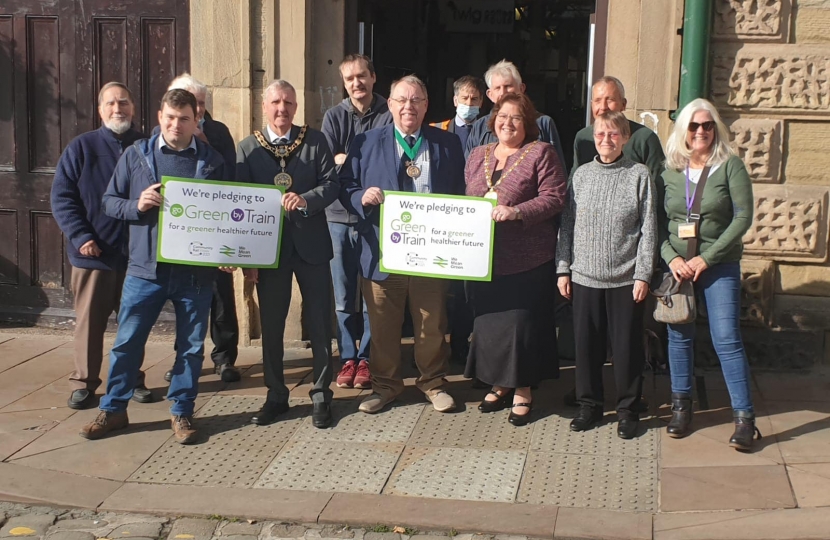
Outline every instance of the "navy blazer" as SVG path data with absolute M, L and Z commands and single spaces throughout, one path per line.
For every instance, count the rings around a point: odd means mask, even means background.
M 395 146 L 394 125 L 390 124 L 357 135 L 350 148 L 345 162 L 339 171 L 339 179 L 342 185 L 340 200 L 347 211 L 358 217 L 357 230 L 361 238 L 361 254 L 360 258 L 361 274 L 365 278 L 377 281 L 385 280 L 389 275 L 379 271 L 380 250 L 379 245 L 379 209 L 375 206 L 362 206 L 362 198 L 367 188 L 378 187 L 384 191 L 399 191 L 398 180 L 398 169 L 400 162 Z M 463 195 L 465 191 L 464 169 L 465 165 L 464 153 L 457 135 L 423 124 L 420 132 L 429 145 L 430 171 L 430 192 L 436 194 Z

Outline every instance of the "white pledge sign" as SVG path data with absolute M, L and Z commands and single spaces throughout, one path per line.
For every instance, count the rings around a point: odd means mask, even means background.
M 159 214 L 157 257 L 158 262 L 206 266 L 230 266 L 256 268 L 276 268 L 278 264 L 282 222 L 281 189 L 276 186 L 167 177 L 162 177 L 164 203 Z
M 381 206 L 380 227 L 380 268 L 383 272 L 410 275 L 479 281 L 491 281 L 494 225 L 491 214 L 496 202 L 485 198 L 386 191 L 384 195 L 384 202 Z

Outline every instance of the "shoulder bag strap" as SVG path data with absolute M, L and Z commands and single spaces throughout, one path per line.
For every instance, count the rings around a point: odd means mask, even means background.
M 690 212 L 692 216 L 697 216 L 697 225 L 696 229 L 697 233 L 694 238 L 688 239 L 686 258 L 687 261 L 696 256 L 699 243 L 700 227 L 701 223 L 700 214 L 701 204 L 705 186 L 707 180 L 710 172 L 711 166 L 706 166 L 702 171 L 693 196 L 692 206 Z

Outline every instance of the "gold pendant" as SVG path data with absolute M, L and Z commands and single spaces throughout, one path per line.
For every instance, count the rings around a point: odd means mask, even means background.
M 495 190 L 491 189 L 484 195 L 484 198 L 498 201 L 498 194 Z
M 293 185 L 293 179 L 291 175 L 285 172 L 279 172 L 274 178 L 274 184 L 277 186 L 283 187 L 287 189 Z
M 411 162 L 409 162 L 406 170 L 406 174 L 411 178 L 415 178 L 419 177 L 421 173 L 421 169 L 416 165 Z

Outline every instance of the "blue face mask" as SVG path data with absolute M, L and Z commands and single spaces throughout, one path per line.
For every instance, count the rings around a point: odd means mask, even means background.
M 464 104 L 458 104 L 456 111 L 458 116 L 463 120 L 469 123 L 476 119 L 479 115 L 480 107 L 476 106 L 471 106 Z

